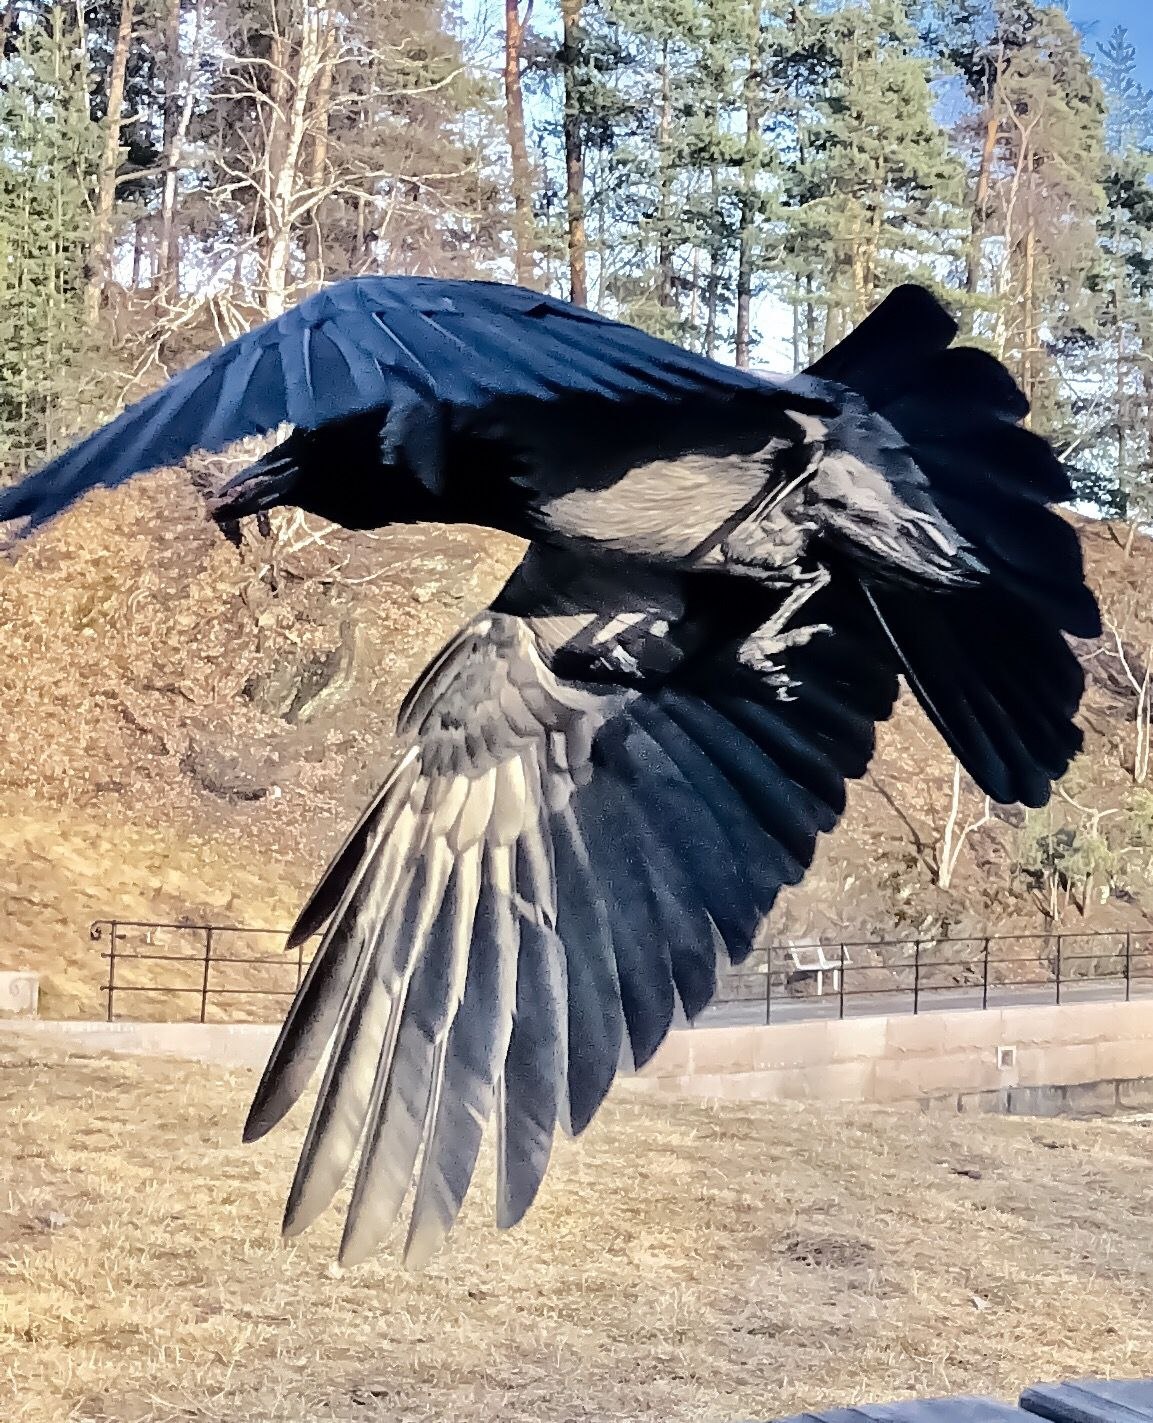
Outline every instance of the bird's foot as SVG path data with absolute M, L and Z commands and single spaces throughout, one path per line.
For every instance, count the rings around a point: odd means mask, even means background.
M 793 700 L 791 690 L 796 684 L 795 678 L 789 673 L 787 658 L 788 651 L 805 645 L 818 635 L 831 632 L 833 628 L 828 624 L 821 623 L 774 632 L 771 625 L 758 629 L 743 644 L 740 651 L 740 659 L 743 664 L 756 673 L 760 680 L 773 690 L 779 700 Z
M 829 624 L 818 623 L 789 627 L 790 623 L 804 605 L 829 582 L 830 576 L 826 569 L 818 568 L 811 572 L 797 573 L 797 584 L 783 600 L 771 619 L 756 630 L 743 644 L 740 653 L 741 661 L 758 675 L 783 700 L 792 700 L 789 692 L 794 683 L 787 666 L 787 654 L 791 649 L 803 647 L 817 635 L 833 631 Z

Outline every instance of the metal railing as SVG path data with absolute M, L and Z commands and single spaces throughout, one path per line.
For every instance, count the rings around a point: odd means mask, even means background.
M 1130 999 L 1153 993 L 1153 934 L 1146 931 L 1096 931 L 935 938 L 777 943 L 754 951 L 738 968 L 721 975 L 716 996 L 697 1022 L 700 1026 L 716 1020 L 772 1023 L 804 1017 L 843 1017 L 968 1008 Z M 817 992 L 818 973 L 832 984 L 831 991 Z
M 209 1007 L 217 1000 L 232 1000 L 234 1021 L 238 1013 L 260 1022 L 271 1015 L 258 1012 L 265 999 L 291 999 L 300 984 L 309 961 L 302 943 L 291 954 L 281 950 L 265 954 L 235 951 L 254 938 L 258 943 L 278 940 L 283 946 L 288 933 L 282 929 L 107 919 L 96 921 L 90 927 L 90 939 L 107 945 L 101 953 L 109 968 L 104 988 L 106 1020 L 115 1021 L 120 996 L 149 994 L 166 1006 L 171 995 L 196 1000 L 196 1022 L 209 1022 Z M 171 965 L 170 973 L 139 965 Z
M 953 1009 L 1153 997 L 1153 933 L 1146 931 L 1095 932 L 779 943 L 756 949 L 738 968 L 720 972 L 716 995 L 696 1025 L 791 1021 L 800 1018 L 858 1016 Z M 228 1006 L 228 1020 L 269 1021 L 269 1001 L 291 999 L 311 961 L 304 945 L 283 953 L 286 930 L 207 924 L 169 923 L 106 919 L 91 925 L 91 939 L 101 943 L 108 970 L 103 990 L 107 1020 L 114 1021 L 123 995 L 152 995 L 152 1002 L 171 1017 L 172 997 L 189 1000 L 194 1021 L 209 1022 L 211 1008 Z M 280 941 L 271 953 L 253 952 L 252 945 Z

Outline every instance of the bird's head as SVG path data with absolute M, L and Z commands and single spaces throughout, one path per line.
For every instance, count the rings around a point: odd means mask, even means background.
M 315 431 L 295 430 L 286 440 L 226 483 L 209 501 L 213 519 L 225 529 L 243 519 L 282 507 L 294 507 L 349 529 L 374 529 L 389 523 L 434 520 L 441 516 L 439 499 L 410 472 L 382 462 L 378 421 L 363 426 L 353 421 Z

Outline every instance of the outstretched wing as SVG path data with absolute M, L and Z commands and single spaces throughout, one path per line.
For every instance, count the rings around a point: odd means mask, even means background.
M 509 1227 L 525 1214 L 545 1174 L 555 1127 L 581 1132 L 609 1091 L 626 1045 L 638 1065 L 653 1055 L 672 1023 L 675 994 L 691 1018 L 714 993 L 717 953 L 739 962 L 782 885 L 798 882 L 811 861 L 818 833 L 832 829 L 845 805 L 845 781 L 863 773 L 873 750 L 875 721 L 889 714 L 897 690 L 893 665 L 854 584 L 834 584 L 812 600 L 812 618 L 832 628 L 783 654 L 784 692 L 757 662 L 749 589 L 708 591 L 715 606 L 650 593 L 576 572 L 567 588 L 552 552 L 535 560 L 430 666 L 401 713 L 407 750 L 300 916 L 294 940 L 329 925 L 266 1068 L 245 1129 L 249 1141 L 268 1131 L 300 1096 L 331 1040 L 332 1049 L 287 1205 L 285 1231 L 304 1230 L 328 1204 L 360 1150 L 341 1259 L 359 1261 L 375 1247 L 401 1210 L 416 1173 L 405 1261 L 423 1263 L 447 1236 L 469 1186 L 487 1120 L 498 1123 L 498 1222 Z M 650 687 L 646 669 L 664 668 Z
M 403 277 L 362 277 L 335 284 L 207 357 L 0 496 L 0 522 L 24 517 L 39 525 L 97 485 L 115 486 L 144 471 L 176 463 L 194 451 L 218 451 L 241 438 L 267 433 L 285 422 L 308 431 L 379 410 L 382 418 L 382 457 L 386 463 L 403 462 L 435 493 L 441 489 L 448 446 L 463 430 L 486 440 L 513 439 L 528 462 L 568 461 L 607 480 L 606 453 L 621 461 L 719 445 L 760 447 L 783 416 L 773 386 L 761 377 L 722 365 L 584 309 L 526 289 L 490 283 Z M 665 420 L 636 420 L 637 407 L 666 414 Z M 738 419 L 733 402 L 749 409 Z

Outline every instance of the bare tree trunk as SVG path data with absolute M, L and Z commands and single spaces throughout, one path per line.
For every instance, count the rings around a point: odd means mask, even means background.
M 658 276 L 657 299 L 660 306 L 668 308 L 674 306 L 674 282 L 671 234 L 671 204 L 672 170 L 669 151 L 672 125 L 672 102 L 669 66 L 669 46 L 666 39 L 662 47 L 660 70 L 661 94 L 658 128 L 659 207 L 658 212 Z
M 89 322 L 94 322 L 98 314 L 102 292 L 109 279 L 114 238 L 113 225 L 120 151 L 120 135 L 127 69 L 133 26 L 133 0 L 121 0 L 119 21 L 109 74 L 107 109 L 103 150 L 99 166 L 94 216 L 90 271 L 85 296 L 85 312 Z
M 979 292 L 983 240 L 988 219 L 988 209 L 993 161 L 1000 131 L 1000 125 L 997 109 L 998 98 L 994 91 L 986 118 L 983 145 L 976 181 L 971 219 L 971 230 L 966 256 L 966 272 L 965 289 L 968 295 L 974 296 Z M 965 316 L 967 328 L 972 328 L 972 312 Z
M 327 3 L 306 8 L 300 27 L 295 65 L 289 70 L 290 46 L 284 36 L 277 36 L 272 50 L 278 57 L 273 72 L 273 97 L 263 186 L 267 243 L 263 265 L 264 309 L 270 318 L 285 310 L 294 231 L 297 223 L 301 157 L 308 128 L 309 98 L 328 61 L 326 46 L 327 28 Z
M 181 51 L 181 36 L 182 0 L 168 0 L 164 31 L 164 99 L 161 149 L 164 163 L 164 181 L 162 189 L 157 258 L 156 286 L 178 286 L 179 276 L 174 272 L 173 249 L 177 182 L 175 138 L 181 112 L 180 87 L 182 82 L 187 83 L 187 73 Z
M 131 286 L 134 291 L 140 289 L 142 281 L 145 250 L 145 221 L 139 220 L 133 225 L 133 257 L 131 279 Z
M 743 85 L 746 132 L 742 169 L 742 187 L 740 203 L 740 224 L 738 256 L 735 355 L 736 364 L 740 367 L 749 366 L 751 345 L 751 304 L 755 250 L 757 205 L 756 201 L 760 151 L 760 129 L 764 114 L 761 66 L 761 38 L 759 12 L 756 25 L 750 39 L 749 67 Z
M 1149 778 L 1151 759 L 1153 755 L 1153 701 L 1151 697 L 1153 674 L 1153 644 L 1146 649 L 1144 668 L 1135 667 L 1127 655 L 1119 625 L 1106 616 L 1104 623 L 1106 631 L 1112 635 L 1116 649 L 1114 654 L 1126 679 L 1135 694 L 1135 725 L 1132 776 L 1135 783 L 1144 784 Z
M 700 248 L 694 244 L 692 251 L 690 278 L 690 304 L 688 321 L 690 331 L 695 332 L 698 325 L 700 301 Z
M 179 35 L 180 0 L 171 0 L 169 39 L 170 92 L 166 98 L 164 140 L 165 171 L 161 207 L 161 223 L 157 267 L 158 283 L 174 294 L 178 293 L 180 281 L 180 251 L 176 231 L 179 176 L 183 149 L 191 122 L 195 101 L 195 78 L 203 51 L 206 0 L 197 0 L 194 13 L 191 53 L 186 65 L 180 58 Z M 184 86 L 183 98 L 177 103 L 178 75 Z
M 955 760 L 950 805 L 942 837 L 941 848 L 936 868 L 937 885 L 945 889 L 950 889 L 963 847 L 970 834 L 988 824 L 992 818 L 991 801 L 990 796 L 984 796 L 982 816 L 959 827 L 962 798 L 962 769 L 959 761 Z
M 849 320 L 853 325 L 862 319 L 867 304 L 866 287 L 866 268 L 867 260 L 865 228 L 865 221 L 861 202 L 853 202 L 853 223 L 849 257 L 851 289 Z
M 587 243 L 585 219 L 583 140 L 576 69 L 580 54 L 581 34 L 580 25 L 583 0 L 561 0 L 563 31 L 562 63 L 564 71 L 565 96 L 564 137 L 566 168 L 566 193 L 571 301 L 584 306 L 588 298 L 587 271 Z
M 717 332 L 717 316 L 720 292 L 722 257 L 718 250 L 719 244 L 714 237 L 713 243 L 709 254 L 709 270 L 706 282 L 706 304 L 705 353 L 710 357 L 715 355 Z M 719 176 L 717 166 L 713 164 L 710 170 L 710 186 L 713 212 L 717 211 L 719 203 Z
M 808 272 L 805 281 L 806 291 L 805 320 L 806 365 L 811 365 L 816 361 L 818 354 L 817 323 L 817 311 L 814 299 L 814 279 L 813 272 Z
M 1035 403 L 1037 383 L 1037 364 L 1036 357 L 1038 336 L 1036 310 L 1036 224 L 1033 203 L 1030 199 L 1027 212 L 1024 247 L 1023 315 L 1022 389 L 1031 406 Z M 1024 423 L 1032 424 L 1032 410 Z
M 321 45 L 325 52 L 316 81 L 316 90 L 309 115 L 312 132 L 312 140 L 307 189 L 315 196 L 316 205 L 313 209 L 306 239 L 306 281 L 311 287 L 322 284 L 324 269 L 322 231 L 320 220 L 320 196 L 323 191 L 328 158 L 330 109 L 334 67 L 326 48 L 331 41 L 327 25 L 327 5 L 321 8 L 325 13 L 322 22 Z
M 528 0 L 523 17 L 520 12 L 520 0 L 505 0 L 504 90 L 514 209 L 515 270 L 518 284 L 531 286 L 535 275 L 534 228 L 532 206 L 532 177 L 527 145 L 521 73 L 524 33 L 531 14 L 532 0 Z

